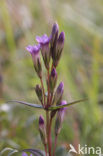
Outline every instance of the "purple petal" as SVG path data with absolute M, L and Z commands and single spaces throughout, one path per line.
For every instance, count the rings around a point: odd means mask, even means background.
M 25 152 L 21 154 L 23 155 L 21 156 L 28 156 Z
M 36 36 L 36 41 L 41 44 L 45 44 L 49 43 L 50 39 L 50 37 L 48 37 L 45 33 L 44 35 L 40 37 L 41 36 Z
M 28 45 L 26 48 L 26 50 L 32 54 L 38 54 L 38 53 L 40 50 L 40 44 L 36 45 L 31 46 L 33 45 Z

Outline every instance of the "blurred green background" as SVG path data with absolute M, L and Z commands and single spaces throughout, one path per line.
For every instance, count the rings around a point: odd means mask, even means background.
M 59 65 L 57 69 L 59 77 L 58 82 L 63 81 L 65 86 L 64 97 L 68 102 L 86 97 L 90 100 L 86 102 L 69 107 L 63 124 L 63 128 L 59 137 L 58 146 L 64 145 L 67 149 L 71 143 L 77 148 L 78 144 L 91 146 L 95 147 L 99 146 L 103 149 L 103 73 L 103 4 L 103 0 L 32 0 L 0 0 L 0 150 L 6 147 L 11 147 L 21 149 L 30 147 L 43 149 L 38 132 L 38 117 L 43 111 L 38 110 L 17 104 L 7 104 L 6 100 L 19 100 L 34 103 L 39 103 L 34 91 L 32 88 L 39 82 L 39 80 L 34 70 L 32 60 L 30 54 L 24 49 L 27 45 L 36 43 L 35 38 L 36 35 L 42 35 L 45 33 L 50 34 L 52 25 L 56 21 L 59 23 L 60 31 L 64 31 L 66 35 L 64 51 Z M 44 77 L 45 75 L 45 69 L 44 71 Z

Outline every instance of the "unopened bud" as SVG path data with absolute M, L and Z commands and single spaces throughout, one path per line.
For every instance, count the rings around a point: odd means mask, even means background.
M 59 28 L 57 23 L 54 23 L 53 28 L 52 26 L 51 39 L 51 43 L 50 41 L 51 45 L 51 48 L 50 49 L 53 60 L 55 57 L 55 55 L 56 45 L 58 37 Z
M 65 113 L 67 108 L 60 108 L 57 113 L 57 115 L 55 125 L 55 133 L 56 137 L 60 132 L 62 127 L 62 125 L 64 118 Z M 64 101 L 61 101 L 60 105 L 64 105 L 68 103 L 67 102 L 63 100 Z
M 45 146 L 47 143 L 46 133 L 46 129 L 43 116 L 41 115 L 39 118 L 39 130 L 41 138 L 42 141 Z
M 36 85 L 35 90 L 36 93 L 38 98 L 42 103 L 43 100 L 43 95 L 41 87 L 38 85 Z
M 61 32 L 58 39 L 56 46 L 55 59 L 53 59 L 53 65 L 56 67 L 58 65 L 62 52 L 64 47 L 65 33 L 63 32 Z
M 58 87 L 55 93 L 53 101 L 53 105 L 55 102 L 56 104 L 60 101 L 61 101 L 64 90 L 64 84 L 65 83 L 61 82 Z
M 53 68 L 51 72 L 50 79 L 50 84 L 49 82 L 50 86 L 50 90 L 52 94 L 56 85 L 57 79 L 57 73 L 55 68 Z
M 40 53 L 40 44 L 32 46 L 31 45 L 27 46 L 26 49 L 28 51 L 31 53 L 33 62 L 34 63 L 34 67 L 37 73 L 40 78 L 42 77 L 42 70 L 41 65 L 39 51 Z
M 48 37 L 45 33 L 42 37 L 38 36 L 36 38 L 37 42 L 41 45 L 41 51 L 44 62 L 45 65 L 47 69 L 49 68 L 50 58 L 50 48 L 49 47 L 50 37 Z

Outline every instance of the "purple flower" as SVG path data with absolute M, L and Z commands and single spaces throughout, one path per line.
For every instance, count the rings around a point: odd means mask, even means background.
M 53 65 L 56 67 L 58 64 L 61 57 L 62 52 L 63 50 L 65 38 L 65 36 L 64 32 L 61 32 L 57 41 L 55 53 L 55 56 L 53 60 Z
M 55 135 L 57 136 L 60 132 L 64 118 L 65 113 L 67 108 L 62 108 L 58 110 L 55 124 Z M 68 103 L 64 100 L 62 101 L 61 101 L 60 105 L 64 105 Z
M 25 152 L 21 154 L 23 155 L 21 156 L 28 156 Z M 32 154 L 29 155 L 32 156 Z
M 53 103 L 54 105 L 54 103 L 58 104 L 59 101 L 60 103 L 64 90 L 64 83 L 62 81 L 57 88 L 57 89 L 54 96 Z
M 53 68 L 50 75 L 50 84 L 49 82 L 50 86 L 50 90 L 52 94 L 56 85 L 57 79 L 57 73 L 55 68 Z
M 31 46 L 33 45 L 28 45 L 26 48 L 26 50 L 30 52 L 32 56 L 33 54 L 35 56 L 39 53 L 40 49 L 40 44 L 36 45 Z
M 42 45 L 48 44 L 50 40 L 50 36 L 49 38 L 45 33 L 44 35 L 40 37 L 41 36 L 36 36 L 36 41 Z
M 41 115 L 39 118 L 39 130 L 41 138 L 42 141 L 45 146 L 47 143 L 46 133 L 46 129 L 43 116 Z
M 22 156 L 29 156 L 25 153 L 22 153 Z
M 41 75 L 42 71 L 41 65 L 39 51 L 40 53 L 40 47 L 41 47 L 39 43 L 38 45 L 30 46 L 32 45 L 27 46 L 26 49 L 28 51 L 31 53 L 33 62 L 34 63 L 34 67 L 39 77 L 41 78 L 42 73 Z
M 41 46 L 41 51 L 45 65 L 47 69 L 49 68 L 50 58 L 50 50 L 49 45 L 50 37 L 48 37 L 45 33 L 44 35 L 40 37 L 39 35 L 38 37 L 37 35 L 36 40 Z

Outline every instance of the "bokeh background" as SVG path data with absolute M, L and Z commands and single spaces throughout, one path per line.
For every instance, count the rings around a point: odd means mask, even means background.
M 35 35 L 42 35 L 45 33 L 50 34 L 52 25 L 56 21 L 58 22 L 60 31 L 64 31 L 66 35 L 64 51 L 59 65 L 57 69 L 59 77 L 58 82 L 63 81 L 65 85 L 64 98 L 69 102 L 83 98 L 88 97 L 88 101 L 69 107 L 63 124 L 63 128 L 59 137 L 58 147 L 63 146 L 69 149 L 69 144 L 73 144 L 76 149 L 78 144 L 96 147 L 99 146 L 103 149 L 103 0 L 29 0 L 0 0 L 0 150 L 6 147 L 9 147 L 21 149 L 30 147 L 43 149 L 42 143 L 41 143 L 38 131 L 38 118 L 40 114 L 45 112 L 22 105 L 13 103 L 6 104 L 6 101 L 11 100 L 19 100 L 34 103 L 39 103 L 34 91 L 33 87 L 40 82 L 34 70 L 32 60 L 30 54 L 24 48 L 29 44 L 35 44 Z M 44 77 L 45 75 L 45 69 L 44 71 Z

